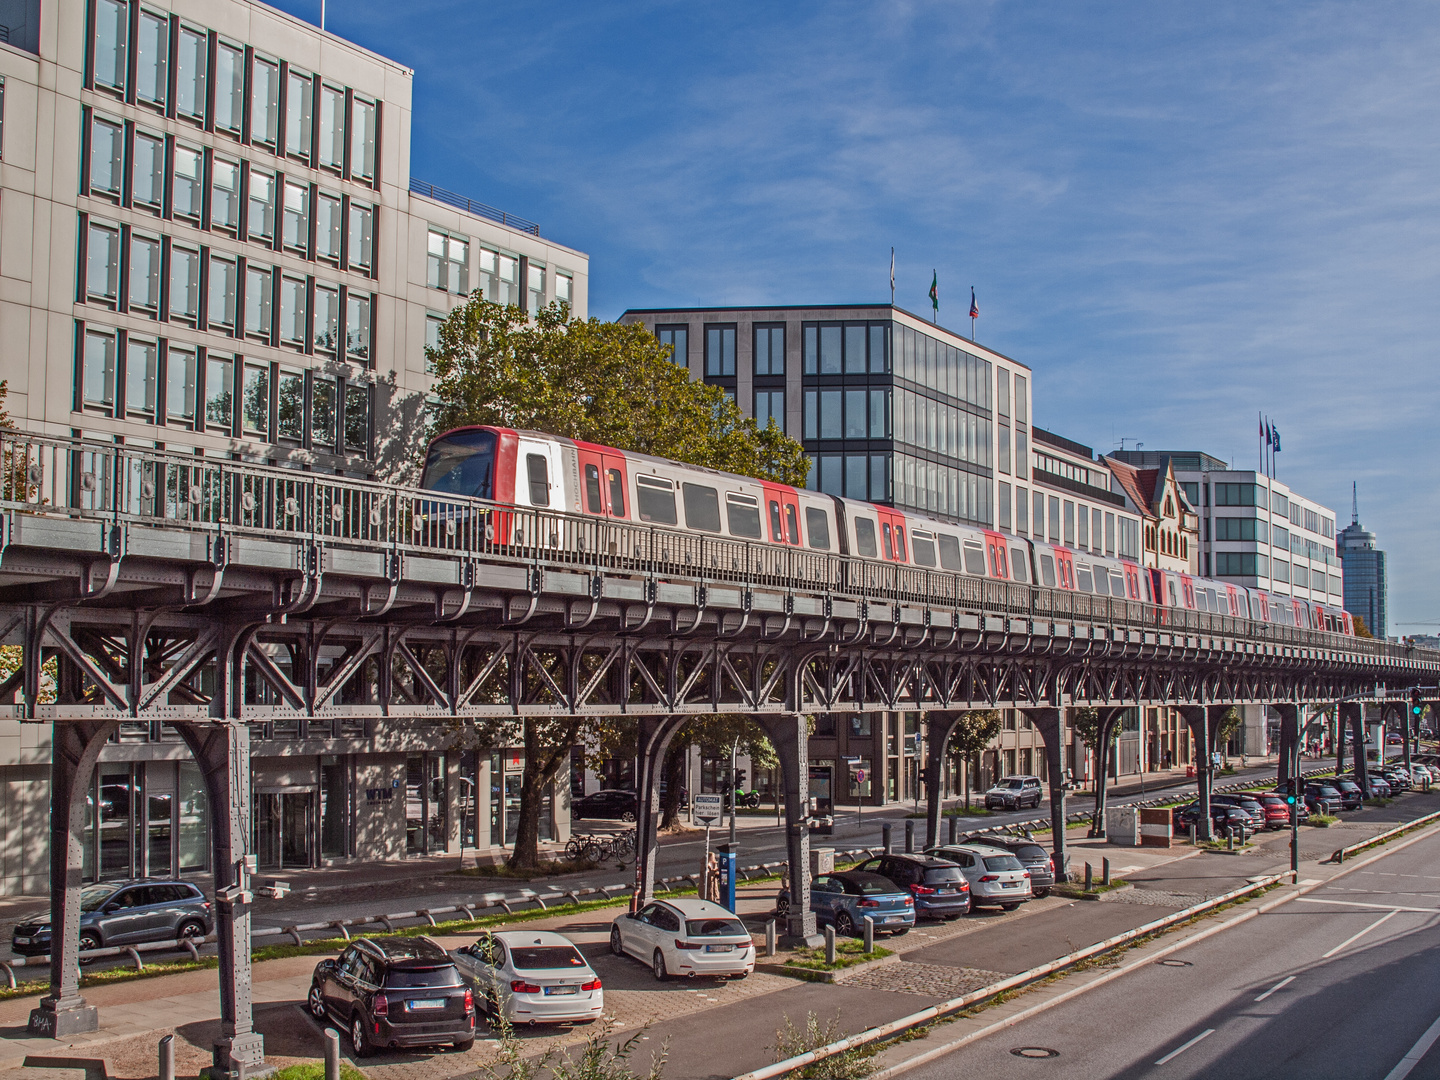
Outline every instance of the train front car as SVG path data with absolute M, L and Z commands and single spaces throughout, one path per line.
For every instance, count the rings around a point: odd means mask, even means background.
M 510 504 L 514 499 L 517 438 L 514 431 L 487 426 L 455 428 L 436 436 L 428 446 L 420 486 L 427 490 L 458 497 L 456 502 L 426 500 L 416 505 L 413 532 L 431 546 L 477 550 L 483 542 L 508 543 L 512 516 L 473 506 L 469 498 Z

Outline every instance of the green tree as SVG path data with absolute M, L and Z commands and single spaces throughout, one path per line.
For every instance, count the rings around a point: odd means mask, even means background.
M 432 433 L 461 425 L 486 424 L 536 430 L 796 486 L 804 485 L 810 465 L 801 446 L 771 423 L 761 430 L 718 388 L 690 380 L 687 370 L 671 362 L 671 350 L 642 326 L 571 319 L 568 305 L 554 304 L 531 317 L 516 307 L 495 305 L 477 296 L 452 311 L 440 328 L 438 346 L 426 352 L 437 378 L 432 390 L 440 402 L 433 416 Z M 509 863 L 524 869 L 538 865 L 538 824 L 543 792 L 570 760 L 573 749 L 595 742 L 604 734 L 594 720 L 526 718 L 515 735 L 526 747 L 517 839 Z
M 1373 634 L 1366 625 L 1362 616 L 1357 613 L 1353 613 L 1352 616 L 1354 627 L 1355 636 L 1361 638 L 1373 638 Z
M 999 711 L 965 711 L 953 732 L 948 745 L 949 754 L 963 767 L 965 778 L 965 808 L 970 810 L 972 793 L 969 776 L 978 775 L 980 755 L 1001 732 L 1002 719 Z

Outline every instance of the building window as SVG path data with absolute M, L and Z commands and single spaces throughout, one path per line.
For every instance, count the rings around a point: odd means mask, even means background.
M 573 307 L 573 276 L 558 272 L 555 276 L 555 301 Z
M 304 349 L 306 342 L 307 308 L 306 299 L 307 279 L 285 275 L 281 277 L 279 335 L 282 344 Z
M 134 133 L 132 148 L 131 177 L 131 203 L 158 212 L 162 204 L 164 189 L 165 148 L 163 137 L 138 130 Z M 95 184 L 92 175 L 92 189 Z
M 322 354 L 328 357 L 335 357 L 339 342 L 339 292 L 337 286 L 317 284 L 315 289 L 314 334 L 314 347 L 317 354 Z
M 121 123 L 95 114 L 92 118 L 89 187 L 92 194 L 103 194 L 118 199 L 121 193 L 124 140 L 124 131 Z
M 1264 491 L 1259 491 L 1260 500 L 1257 504 L 1257 485 L 1247 484 L 1218 483 L 1214 485 L 1216 506 L 1265 506 L 1265 495 Z
M 371 389 L 368 384 L 358 383 L 349 383 L 345 389 L 344 430 L 345 450 L 367 453 L 369 444 L 369 422 Z
M 844 430 L 843 392 L 838 390 L 806 390 L 804 400 L 804 439 L 840 439 Z
M 290 70 L 287 75 L 285 150 L 287 154 L 308 162 L 310 154 L 312 138 L 312 126 L 313 84 L 310 77 Z
M 86 241 L 86 293 L 88 298 L 114 306 L 118 300 L 121 234 L 118 226 L 91 220 Z
M 242 422 L 244 430 L 248 432 L 263 435 L 268 432 L 269 402 L 269 365 L 246 364 L 244 368 L 244 382 L 242 392 Z
M 1216 575 L 1220 577 L 1233 576 L 1256 577 L 1268 576 L 1268 560 L 1265 556 L 1250 552 L 1218 552 L 1214 554 Z
M 216 156 L 212 161 L 212 193 L 210 213 L 211 227 L 233 233 L 239 225 L 240 190 L 240 168 L 238 162 Z
M 518 278 L 518 258 L 482 248 L 479 251 L 479 289 L 486 299 L 502 305 L 519 304 Z
M 214 122 L 217 129 L 236 135 L 240 133 L 243 115 L 244 73 L 244 53 L 241 48 L 220 41 L 216 47 L 215 80 Z
M 528 312 L 537 313 L 544 308 L 545 280 L 545 268 L 527 262 L 527 295 Z
M 764 429 L 772 419 L 777 427 L 782 433 L 785 429 L 784 392 L 780 390 L 756 390 L 755 395 L 754 419 L 758 427 Z
M 430 287 L 462 295 L 468 293 L 468 240 L 431 228 L 428 233 L 427 283 Z
M 309 240 L 309 224 L 310 188 L 308 184 L 287 181 L 284 186 L 282 218 L 282 243 L 286 249 L 303 255 L 307 251 Z
M 233 430 L 233 361 L 209 355 L 207 359 L 205 417 L 207 424 L 221 428 L 228 432 Z
M 302 372 L 289 371 L 281 369 L 278 377 L 277 396 L 277 433 L 279 437 L 298 441 L 303 439 L 304 431 L 304 376 Z
M 316 200 L 316 259 L 338 265 L 341 253 L 341 236 L 342 202 L 340 196 L 320 191 Z
M 172 347 L 167 350 L 167 380 L 166 411 L 170 418 L 186 422 L 193 422 L 195 415 L 197 359 L 195 350 Z
M 671 349 L 671 361 L 680 367 L 688 368 L 688 326 L 657 326 L 655 331 L 658 339 L 663 345 L 669 345 Z
M 201 216 L 203 196 L 203 156 L 200 150 L 179 145 L 174 147 L 174 182 L 172 192 L 172 211 L 174 216 L 198 224 Z
M 116 338 L 113 333 L 87 329 L 85 333 L 82 366 L 82 400 L 85 405 L 94 406 L 113 407 L 116 357 Z
M 321 167 L 337 171 L 343 167 L 344 145 L 344 90 L 322 84 L 320 97 L 319 138 L 319 163 Z
M 182 26 L 178 34 L 175 101 L 177 115 L 203 122 L 205 111 L 208 58 L 208 39 L 204 31 Z
M 375 174 L 376 150 L 376 104 L 357 97 L 353 99 L 350 129 L 351 137 L 351 176 L 373 181 Z
M 727 326 L 708 326 L 705 330 L 705 376 L 727 377 L 735 375 L 735 328 Z
M 425 319 L 425 347 L 426 351 L 425 370 L 427 374 L 435 375 L 433 355 L 440 347 L 440 332 L 445 320 L 444 316 L 431 313 L 427 313 Z
M 272 331 L 273 272 L 268 268 L 247 266 L 245 294 L 245 334 L 269 343 Z
M 96 0 L 94 14 L 94 80 L 97 85 L 123 92 L 127 67 L 128 19 L 128 6 L 120 0 Z
M 1218 541 L 1253 541 L 1257 539 L 1257 520 L 1253 518 L 1215 517 L 1213 521 L 1214 539 Z M 1284 533 L 1284 529 L 1277 529 L 1277 533 Z
M 367 362 L 370 355 L 371 325 L 371 299 L 369 295 L 352 291 L 347 293 L 346 326 L 346 350 L 349 357 Z
M 253 143 L 275 148 L 278 136 L 278 105 L 279 71 L 277 63 L 256 56 L 252 68 L 250 134 Z
M 135 96 L 139 101 L 163 107 L 166 99 L 169 46 L 169 20 L 164 16 L 141 9 L 138 19 L 135 64 Z
M 125 404 L 127 412 L 153 421 L 155 412 L 157 371 L 157 347 L 155 343 L 129 338 L 126 347 L 126 399 Z
M 252 168 L 249 173 L 247 228 L 250 238 L 270 241 L 274 238 L 276 206 L 276 178 L 274 174 Z
M 172 244 L 170 255 L 169 304 L 170 318 L 192 324 L 198 320 L 199 305 L 200 253 L 197 249 Z
M 998 527 L 1003 530 L 1009 531 L 1011 527 L 1011 503 L 1012 489 L 1008 483 L 1000 483 L 998 487 Z
M 785 372 L 784 339 L 784 325 L 778 326 L 756 326 L 755 331 L 755 375 L 760 376 L 783 376 Z
M 374 211 L 372 207 L 351 202 L 349 209 L 349 231 L 347 241 L 347 262 L 350 268 L 369 271 L 373 264 L 373 245 Z M 462 294 L 468 291 L 468 261 L 461 270 L 462 287 L 456 290 Z M 468 243 L 465 248 L 468 253 Z
M 335 450 L 336 437 L 337 385 L 334 378 L 317 375 L 312 378 L 311 429 L 312 445 L 318 448 Z
M 1029 490 L 1018 486 L 1015 490 L 1014 506 L 1015 510 L 1015 531 L 1022 536 L 1029 535 Z
M 207 321 L 210 327 L 231 330 L 235 329 L 238 276 L 238 260 L 211 254 L 208 281 Z
M 130 259 L 128 268 L 129 288 L 128 304 L 131 311 L 144 313 L 153 316 L 158 315 L 160 293 L 161 245 L 159 238 L 132 233 L 130 243 Z

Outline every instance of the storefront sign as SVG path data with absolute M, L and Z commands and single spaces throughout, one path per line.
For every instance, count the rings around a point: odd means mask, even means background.
M 388 787 L 366 789 L 365 794 L 367 804 L 378 804 L 392 801 L 395 793 L 401 782 L 397 779 Z
M 519 751 L 507 751 L 504 755 L 504 768 L 506 772 L 518 772 L 523 770 L 523 752 Z

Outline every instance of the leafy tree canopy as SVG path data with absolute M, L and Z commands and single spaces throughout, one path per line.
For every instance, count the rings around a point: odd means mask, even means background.
M 433 389 L 440 402 L 431 434 L 461 425 L 484 424 L 535 430 L 802 487 L 810 467 L 801 445 L 770 423 L 759 429 L 719 388 L 691 380 L 686 370 L 671 361 L 671 349 L 642 326 L 570 319 L 568 305 L 555 304 L 537 313 L 533 320 L 515 306 L 500 306 L 475 296 L 452 312 L 439 329 L 439 347 L 426 350 L 437 377 Z
M 1362 616 L 1358 614 L 1352 613 L 1355 636 L 1362 638 L 1373 638 L 1373 634 L 1365 623 Z

